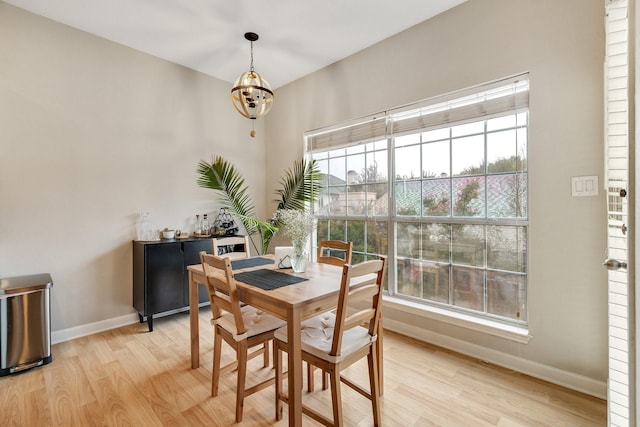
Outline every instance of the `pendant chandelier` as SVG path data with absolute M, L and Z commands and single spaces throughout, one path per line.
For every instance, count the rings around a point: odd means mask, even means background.
M 236 110 L 245 117 L 251 119 L 256 119 L 265 115 L 270 111 L 273 103 L 273 93 L 268 82 L 264 79 L 254 70 L 253 59 L 253 42 L 258 40 L 259 36 L 255 33 L 251 32 L 246 32 L 243 37 L 251 42 L 251 61 L 249 71 L 243 73 L 235 82 L 231 91 L 231 99 Z M 251 136 L 255 135 L 253 130 Z

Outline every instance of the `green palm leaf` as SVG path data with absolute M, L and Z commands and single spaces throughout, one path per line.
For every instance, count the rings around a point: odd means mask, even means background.
M 261 242 L 260 248 L 264 247 L 264 241 L 261 229 L 267 229 L 268 223 L 260 224 L 260 222 L 254 219 L 255 208 L 248 195 L 248 188 L 245 184 L 244 179 L 233 165 L 225 160 L 220 156 L 213 157 L 211 164 L 201 160 L 197 169 L 198 176 L 197 183 L 200 187 L 212 189 L 217 191 L 218 199 L 221 206 L 226 208 L 240 220 L 250 237 L 256 234 L 260 234 Z M 256 251 L 258 247 L 251 237 L 252 245 Z
M 245 226 L 246 230 L 255 230 L 254 234 L 255 233 L 259 234 L 261 238 L 262 246 L 261 254 L 267 253 L 270 241 L 275 234 L 278 230 L 277 226 L 269 221 L 260 221 L 252 217 L 247 217 L 239 216 L 241 221 Z M 254 246 L 255 249 L 255 243 Z
M 254 215 L 254 207 L 247 193 L 248 188 L 245 184 L 244 179 L 232 164 L 226 161 L 220 156 L 216 156 L 210 164 L 204 161 L 199 162 L 197 171 L 199 175 L 197 182 L 200 187 L 218 190 L 219 200 L 220 204 L 239 216 L 250 217 Z
M 284 176 L 281 180 L 282 189 L 275 191 L 281 198 L 273 200 L 278 203 L 277 209 L 283 209 L 304 210 L 307 202 L 314 202 L 318 197 L 322 176 L 315 160 L 308 161 L 304 158 L 295 162 L 292 168 L 286 171 Z

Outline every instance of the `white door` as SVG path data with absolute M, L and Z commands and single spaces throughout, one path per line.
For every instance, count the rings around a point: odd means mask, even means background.
M 607 195 L 608 228 L 607 237 L 608 254 L 604 265 L 608 268 L 608 344 L 609 348 L 608 397 L 608 425 L 613 426 L 636 426 L 635 401 L 635 296 L 632 278 L 633 259 L 629 256 L 633 244 L 634 220 L 629 188 L 629 140 L 633 141 L 634 130 L 629 101 L 634 99 L 634 88 L 632 63 L 633 51 L 630 52 L 628 0 L 611 0 L 606 3 L 606 29 L 605 84 L 605 187 Z

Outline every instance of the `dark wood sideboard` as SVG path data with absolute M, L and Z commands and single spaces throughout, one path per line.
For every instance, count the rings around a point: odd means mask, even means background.
M 186 266 L 200 263 L 199 251 L 212 252 L 212 238 L 195 238 L 191 237 L 182 239 L 164 239 L 157 241 L 133 241 L 133 305 L 138 313 L 141 323 L 147 320 L 149 331 L 153 331 L 153 318 L 172 314 L 189 310 L 188 274 Z M 210 303 L 205 287 L 199 287 L 199 302 L 201 306 Z

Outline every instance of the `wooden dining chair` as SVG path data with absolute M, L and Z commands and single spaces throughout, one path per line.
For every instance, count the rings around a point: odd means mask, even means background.
M 237 369 L 236 404 L 236 411 L 235 416 L 236 422 L 241 422 L 243 415 L 243 404 L 246 397 L 273 384 L 274 377 L 247 388 L 246 384 L 247 361 L 262 354 L 264 361 L 264 367 L 269 366 L 269 341 L 273 340 L 275 330 L 287 324 L 286 323 L 249 305 L 240 306 L 235 280 L 232 271 L 229 257 L 224 258 L 200 252 L 201 261 L 207 280 L 207 284 L 213 317 L 212 322 L 214 329 L 214 348 L 211 396 L 217 397 L 220 374 Z M 236 351 L 236 360 L 221 368 L 221 359 L 222 339 Z M 257 346 L 261 347 L 249 354 L 249 350 Z
M 383 279 L 386 266 L 386 259 L 367 261 L 356 265 L 344 264 L 335 323 L 333 329 L 324 323 L 322 315 L 306 321 L 301 333 L 302 360 L 320 368 L 329 374 L 332 399 L 333 420 L 303 404 L 302 412 L 319 423 L 329 426 L 343 426 L 343 419 L 341 389 L 341 382 L 352 388 L 370 400 L 372 405 L 374 426 L 380 426 L 380 420 L 378 360 L 374 346 L 378 336 L 382 303 Z M 276 403 L 276 420 L 282 419 L 282 402 L 288 399 L 283 389 L 282 351 L 289 352 L 286 326 L 275 331 Z M 341 375 L 342 370 L 366 356 L 368 361 L 369 391 Z M 362 278 L 367 275 L 374 275 L 373 279 Z
M 249 244 L 249 240 L 248 236 L 230 236 L 228 237 L 213 238 L 212 254 L 222 257 L 227 257 L 233 260 L 237 259 L 250 258 Z
M 348 241 L 332 240 L 320 240 L 318 243 L 317 258 L 317 262 L 339 266 L 351 263 L 352 251 L 352 242 Z M 310 392 L 314 391 L 315 386 L 314 375 L 314 367 L 308 363 L 307 368 L 307 390 Z M 322 388 L 327 390 L 328 384 L 328 377 L 326 373 L 322 373 Z M 335 322 L 335 316 L 329 313 L 324 317 L 324 321 L 330 323 Z

